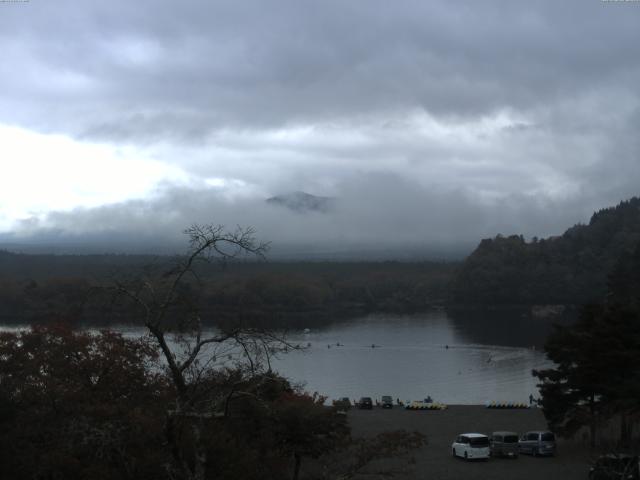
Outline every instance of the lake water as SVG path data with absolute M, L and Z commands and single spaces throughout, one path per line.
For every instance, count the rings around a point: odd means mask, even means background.
M 429 395 L 436 401 L 452 404 L 477 404 L 492 401 L 507 401 L 528 402 L 530 393 L 538 397 L 536 380 L 531 374 L 532 370 L 551 366 L 541 349 L 545 336 L 552 329 L 548 322 L 521 317 L 516 314 L 490 314 L 453 317 L 442 311 L 407 316 L 389 315 L 373 315 L 321 328 L 309 329 L 309 333 L 291 332 L 291 339 L 310 347 L 302 352 L 294 352 L 283 356 L 274 363 L 274 369 L 294 381 L 304 382 L 308 391 L 315 391 L 333 398 L 346 396 L 352 399 L 367 396 L 378 398 L 383 395 L 390 395 L 403 401 L 422 399 Z
M 551 330 L 551 323 L 514 312 L 486 312 L 448 313 L 441 310 L 428 313 L 411 315 L 381 314 L 336 322 L 322 327 L 311 324 L 306 332 L 302 324 L 299 330 L 289 331 L 288 339 L 309 348 L 282 355 L 272 361 L 273 368 L 295 383 L 302 383 L 308 392 L 317 392 L 332 399 L 345 396 L 355 400 L 364 395 L 379 399 L 384 394 L 403 401 L 423 399 L 430 395 L 434 401 L 450 404 L 481 404 L 492 401 L 528 402 L 529 395 L 539 396 L 532 370 L 551 367 L 542 350 L 543 341 Z M 141 328 L 122 327 L 125 337 L 142 336 L 146 332 Z M 8 330 L 21 327 L 3 327 Z

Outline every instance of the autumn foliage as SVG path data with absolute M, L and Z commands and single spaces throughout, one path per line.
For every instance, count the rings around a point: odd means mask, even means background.
M 163 427 L 161 407 L 167 396 L 167 385 L 162 376 L 151 368 L 157 358 L 155 350 L 145 342 L 129 340 L 116 333 L 105 331 L 95 334 L 74 331 L 64 326 L 38 327 L 15 333 L 0 333 L 0 467 L 3 478 L 150 478 L 161 473 L 162 467 L 158 450 L 147 448 L 149 444 L 162 445 Z
M 0 478 L 25 479 L 143 479 L 180 478 L 176 457 L 190 462 L 194 441 L 189 421 L 174 419 L 169 425 L 168 416 L 176 401 L 176 392 L 153 344 L 144 339 L 130 339 L 111 331 L 89 332 L 72 330 L 69 326 L 56 325 L 0 334 Z M 210 372 L 199 380 L 199 398 L 209 395 L 220 408 L 202 419 L 207 453 L 206 478 L 289 478 L 304 457 L 316 457 L 331 450 L 349 438 L 346 420 L 332 409 L 323 406 L 323 398 L 295 391 L 286 380 L 271 372 L 255 373 L 229 369 Z M 171 448 L 180 448 L 180 455 L 174 455 Z

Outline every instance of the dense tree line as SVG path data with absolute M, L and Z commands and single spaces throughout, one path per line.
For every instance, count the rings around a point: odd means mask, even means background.
M 622 256 L 609 278 L 608 294 L 604 303 L 586 306 L 576 324 L 571 326 L 559 327 L 549 336 L 545 348 L 548 357 L 557 365 L 553 368 L 533 372 L 541 381 L 540 387 L 545 415 L 551 428 L 560 433 L 571 436 L 582 427 L 589 427 L 592 445 L 596 445 L 598 427 L 615 418 L 620 420 L 620 443 L 628 447 L 633 437 L 633 426 L 640 423 L 640 242 L 634 252 Z
M 604 209 L 594 213 L 588 225 L 577 225 L 569 229 L 562 236 L 527 241 L 521 236 L 500 236 L 483 240 L 461 266 L 452 284 L 452 300 L 458 304 L 497 305 L 512 304 L 571 304 L 578 305 L 602 300 L 607 290 L 607 279 L 618 259 L 632 251 L 640 240 L 640 198 L 635 197 L 614 207 Z
M 303 316 L 306 322 L 325 322 L 331 319 L 374 311 L 407 312 L 424 310 L 446 302 L 448 284 L 455 265 L 428 262 L 410 263 L 391 262 L 359 263 L 306 262 L 294 263 L 254 262 L 197 265 L 201 282 L 196 289 L 186 286 L 184 292 L 205 314 L 214 312 L 217 320 L 234 321 L 240 318 L 249 323 L 273 326 L 295 326 Z M 132 257 L 129 266 L 122 263 L 123 256 L 112 256 L 118 261 L 107 267 L 109 257 L 87 257 L 84 272 L 75 264 L 83 258 L 70 256 L 67 264 L 57 259 L 48 270 L 49 256 L 41 257 L 35 264 L 31 255 L 18 255 L 3 253 L 3 257 L 19 263 L 25 261 L 25 267 L 20 273 L 12 268 L 0 275 L 0 322 L 5 324 L 44 323 L 62 318 L 69 323 L 105 325 L 130 322 L 127 312 L 119 310 L 110 297 L 101 287 L 108 285 L 116 278 L 127 278 L 137 271 L 160 271 L 175 259 L 168 258 Z M 202 317 L 209 320 L 215 316 L 206 314 Z M 99 266 L 92 266 L 97 258 Z

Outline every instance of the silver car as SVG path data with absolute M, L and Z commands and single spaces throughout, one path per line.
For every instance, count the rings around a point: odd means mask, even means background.
M 555 435 L 549 431 L 528 431 L 520 439 L 518 444 L 520 453 L 527 453 L 534 456 L 543 455 L 553 456 L 556 452 L 556 446 Z

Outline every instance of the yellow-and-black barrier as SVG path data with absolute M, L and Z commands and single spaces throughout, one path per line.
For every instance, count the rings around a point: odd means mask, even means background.
M 432 402 L 428 402 L 415 401 L 406 405 L 405 409 L 410 410 L 445 410 L 448 406 L 445 404 Z
M 495 409 L 526 409 L 531 408 L 529 404 L 522 402 L 504 402 L 495 401 L 486 403 L 486 408 Z

